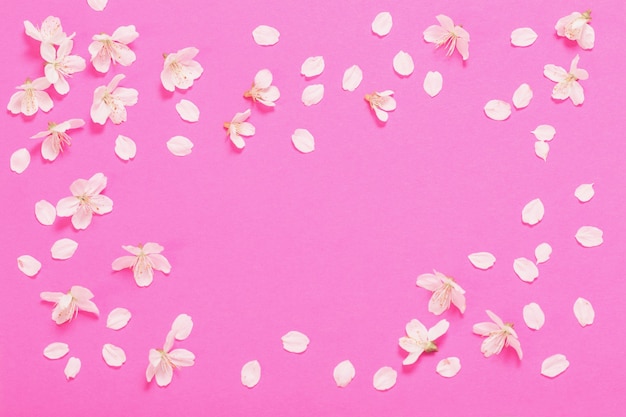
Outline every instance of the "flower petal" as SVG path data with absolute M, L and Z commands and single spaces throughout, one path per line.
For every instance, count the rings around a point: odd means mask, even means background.
M 67 380 L 75 378 L 79 372 L 81 368 L 81 360 L 75 357 L 70 357 L 68 361 L 64 370 L 65 375 L 67 379 Z
M 102 352 L 102 356 L 104 360 L 109 366 L 114 367 L 119 367 L 123 365 L 126 361 L 126 357 L 125 353 L 123 349 L 119 347 L 109 343 L 103 345 Z
M 106 327 L 113 330 L 119 330 L 125 327 L 128 323 L 132 316 L 129 310 L 125 308 L 118 307 L 113 309 L 108 315 L 107 320 Z
M 436 372 L 440 375 L 444 377 L 449 378 L 453 377 L 459 372 L 461 368 L 460 359 L 457 357 L 449 357 L 439 361 L 436 368 Z
M 530 225 L 534 225 L 540 222 L 544 216 L 545 210 L 543 204 L 539 198 L 538 198 L 531 201 L 525 205 L 522 211 L 522 219 L 523 223 Z
M 388 12 L 379 12 L 376 16 L 371 25 L 372 32 L 381 37 L 383 37 L 390 33 L 390 31 L 393 25 L 393 20 L 391 14 Z
M 184 121 L 193 122 L 197 122 L 199 119 L 199 115 L 200 113 L 198 107 L 194 103 L 190 101 L 185 99 L 181 99 L 176 105 L 176 109 L 179 115 Z
M 317 76 L 321 74 L 325 68 L 325 62 L 323 56 L 314 56 L 306 59 L 301 66 L 301 74 L 308 78 Z
M 535 250 L 536 263 L 539 264 L 539 263 L 543 263 L 550 259 L 550 256 L 552 252 L 552 248 L 549 244 L 544 242 L 537 246 Z
M 354 65 L 345 70 L 342 80 L 342 86 L 343 90 L 348 91 L 355 91 L 358 87 L 362 81 L 363 77 L 363 73 L 358 65 Z
M 265 25 L 260 25 L 254 29 L 252 33 L 254 40 L 258 45 L 265 46 L 270 46 L 276 44 L 279 40 L 280 34 L 278 30 L 272 27 Z
M 542 363 L 541 370 L 541 374 L 548 377 L 552 378 L 557 376 L 564 372 L 569 366 L 569 362 L 564 354 L 555 354 L 545 359 Z
M 593 324 L 595 316 L 595 312 L 591 303 L 587 300 L 581 297 L 579 297 L 575 302 L 573 307 L 574 313 L 580 325 L 584 327 Z
M 426 75 L 423 84 L 424 91 L 431 97 L 434 97 L 439 94 L 442 89 L 443 81 L 442 74 L 437 71 L 429 71 Z
M 528 282 L 532 282 L 539 276 L 539 272 L 536 264 L 527 258 L 522 257 L 514 260 L 513 267 L 515 272 L 522 281 Z
M 428 330 L 427 334 L 428 340 L 433 341 L 437 339 L 446 333 L 450 325 L 450 324 L 446 319 L 442 319 L 436 324 Z
M 303 153 L 309 153 L 315 150 L 315 143 L 313 135 L 306 129 L 299 128 L 295 130 L 292 136 L 292 142 L 297 150 Z
M 415 68 L 413 60 L 410 54 L 401 50 L 394 56 L 393 61 L 393 67 L 395 72 L 402 76 L 406 77 L 412 74 Z
M 595 193 L 593 187 L 594 183 L 591 183 L 587 184 L 582 184 L 576 188 L 575 193 L 576 198 L 582 203 L 584 203 L 590 201 L 593 197 Z
M 301 99 L 303 103 L 307 106 L 312 106 L 310 105 L 318 104 L 322 99 L 324 95 L 324 84 L 314 84 L 308 86 L 303 90 Z
M 536 156 L 537 156 L 545 161 L 547 160 L 547 158 L 550 148 L 549 144 L 546 142 L 540 141 L 536 141 L 534 145 L 534 148 Z
M 479 269 L 486 270 L 490 268 L 495 264 L 496 260 L 495 256 L 488 252 L 479 252 L 468 255 L 468 259 L 469 259 L 473 266 Z
M 535 130 L 531 131 L 534 135 L 539 141 L 549 141 L 553 139 L 556 133 L 556 129 L 550 125 L 544 124 L 536 127 Z
M 69 347 L 68 344 L 60 342 L 54 342 L 45 347 L 43 351 L 43 355 L 47 358 L 52 360 L 59 359 L 66 355 L 69 351 Z
M 31 277 L 35 276 L 40 270 L 42 265 L 38 260 L 33 257 L 29 255 L 22 255 L 17 258 L 18 267 L 26 276 Z
M 487 116 L 493 120 L 502 121 L 508 119 L 511 114 L 511 107 L 508 103 L 501 100 L 490 100 L 484 107 L 484 111 Z
M 105 8 L 108 2 L 108 0 L 87 0 L 88 3 L 91 8 L 96 11 L 103 11 Z
M 135 157 L 136 155 L 136 145 L 134 141 L 130 138 L 122 135 L 118 135 L 115 142 L 115 152 L 118 157 L 123 160 L 126 161 Z
M 544 313 L 541 308 L 537 303 L 532 302 L 523 307 L 523 317 L 526 324 L 529 328 L 535 330 L 539 330 L 544 325 L 545 321 L 545 317 Z
M 184 156 L 188 155 L 192 152 L 193 144 L 189 139 L 183 136 L 173 136 L 167 143 L 167 147 L 172 154 L 176 156 Z
M 535 32 L 530 28 L 526 27 L 524 28 L 519 28 L 512 31 L 511 36 L 511 45 L 519 47 L 526 47 L 532 45 L 536 40 L 538 36 L 536 32 Z
M 171 328 L 173 335 L 175 339 L 181 341 L 186 339 L 190 334 L 193 328 L 193 323 L 192 319 L 189 315 L 185 314 L 181 314 L 176 317 L 173 323 Z
M 302 333 L 297 331 L 290 331 L 281 338 L 283 344 L 283 348 L 287 351 L 293 353 L 300 353 L 304 352 L 307 348 L 310 341 L 308 337 Z
M 527 83 L 523 83 L 517 88 L 512 97 L 513 105 L 518 109 L 524 108 L 528 106 L 530 102 L 533 97 L 533 91 Z
M 35 205 L 35 214 L 38 221 L 43 225 L 52 225 L 56 218 L 56 210 L 54 206 L 49 202 L 45 200 L 39 200 Z
M 78 243 L 71 239 L 67 238 L 63 238 L 56 241 L 51 248 L 51 254 L 53 259 L 64 260 L 71 258 L 74 254 L 78 247 Z
M 579 228 L 575 236 L 577 241 L 583 246 L 588 248 L 593 247 L 600 246 L 603 242 L 603 231 L 597 227 L 591 226 L 583 226 Z
M 10 168 L 14 173 L 20 174 L 26 170 L 30 163 L 31 158 L 29 151 L 25 148 L 21 148 L 13 153 L 10 158 Z
M 391 388 L 396 384 L 397 376 L 397 371 L 390 367 L 386 366 L 381 368 L 373 375 L 373 385 L 376 390 L 383 391 L 389 390 Z
M 252 388 L 257 385 L 260 380 L 261 376 L 261 368 L 260 363 L 256 360 L 247 362 L 242 368 L 241 371 L 241 381 L 243 385 L 249 388 Z
M 345 360 L 336 365 L 333 371 L 333 377 L 338 387 L 346 387 L 352 380 L 355 376 L 355 369 L 353 364 L 349 360 Z

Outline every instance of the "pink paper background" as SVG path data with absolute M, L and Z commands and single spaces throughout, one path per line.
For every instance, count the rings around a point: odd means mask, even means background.
M 453 415 L 476 416 L 616 416 L 624 414 L 623 346 L 625 223 L 624 61 L 622 28 L 626 9 L 622 1 L 468 1 L 460 2 L 300 1 L 158 2 L 111 0 L 104 12 L 94 12 L 83 0 L 25 1 L 6 6 L 0 16 L 4 36 L 0 96 L 7 104 L 15 86 L 43 74 L 37 43 L 23 34 L 24 19 L 39 25 L 48 14 L 60 17 L 67 33 L 76 32 L 74 52 L 86 57 L 91 35 L 133 23 L 141 35 L 131 46 L 138 58 L 131 67 L 116 66 L 104 76 L 90 66 L 70 80 L 71 90 L 65 98 L 53 93 L 54 110 L 28 118 L 3 112 L 0 182 L 4 197 L 0 254 L 3 276 L 0 330 L 0 416 L 177 416 L 184 415 L 275 416 Z M 416 317 L 430 327 L 440 319 L 427 312 L 429 293 L 415 286 L 415 277 L 434 268 L 455 278 L 467 291 L 468 308 L 464 315 L 453 309 L 442 315 L 452 323 L 436 354 L 424 355 L 414 366 L 404 367 L 397 341 L 409 320 Z M 68 195 L 70 182 L 102 171 L 110 180 L 104 193 L 115 201 L 113 213 L 95 219 L 86 231 L 75 231 L 66 217 L 48 228 L 35 221 L 34 203 L 42 198 L 54 203 Z M 175 345 L 195 352 L 196 365 L 175 372 L 171 385 L 164 389 L 145 382 L 148 349 L 160 347 L 173 319 L 182 312 L 192 316 L 195 326 L 190 338 Z M 261 68 L 270 68 L 282 95 L 273 112 L 253 105 L 251 121 L 258 129 L 242 153 L 234 151 L 221 124 L 251 105 L 241 96 Z M 139 101 L 122 125 L 94 125 L 88 118 L 94 89 L 118 73 L 127 74 L 121 85 L 139 90 Z M 168 277 L 158 272 L 150 288 L 137 288 L 130 271 L 112 272 L 111 261 L 124 254 L 121 245 L 159 241 L 174 269 Z M 515 323 L 525 355 L 520 363 L 511 349 L 487 360 L 480 354 L 481 337 L 472 334 L 472 324 L 486 320 L 486 308 Z M 196 45 L 205 72 L 190 90 L 167 93 L 160 84 L 162 53 Z M 67 291 L 72 284 L 91 288 L 102 316 L 83 315 L 59 327 L 50 320 L 51 304 L 39 301 L 40 291 Z M 567 68 L 576 53 L 591 77 L 582 83 L 587 98 L 581 107 L 549 98 L 554 83 L 542 76 L 543 65 L 553 63 Z M 471 32 L 470 58 L 466 63 L 422 41 L 422 32 L 442 12 Z M 51 164 L 42 160 L 39 141 L 27 139 L 53 122 L 79 117 L 89 123 L 73 133 L 73 146 Z M 558 17 L 591 8 L 597 46 L 589 52 L 554 34 Z M 489 99 L 509 99 L 522 82 L 529 83 L 536 94 L 529 107 L 498 123 L 485 117 L 482 108 Z M 520 281 L 512 270 L 513 258 L 533 256 L 534 247 L 545 240 L 555 251 L 532 285 Z M 385 127 L 378 124 L 362 98 L 366 92 L 394 89 L 398 107 Z M 67 382 L 62 372 L 68 357 L 54 362 L 42 357 L 43 347 L 55 341 L 65 341 L 84 366 L 75 380 Z M 534 155 L 532 129 L 547 122 L 558 130 L 546 164 Z M 555 380 L 540 376 L 541 361 L 554 353 L 565 353 L 572 366 Z M 300 356 L 283 351 L 280 336 L 295 329 L 310 336 L 310 348 Z M 573 237 L 582 225 L 595 225 L 605 231 L 603 246 L 585 250 Z M 544 308 L 547 324 L 539 331 L 528 330 L 522 319 L 522 307 L 533 300 Z M 580 295 L 594 303 L 597 321 L 584 329 L 575 320 L 571 306 Z M 521 224 L 521 207 L 539 197 L 547 208 L 544 220 L 533 228 Z M 372 389 L 372 375 L 383 365 L 399 370 L 397 385 L 386 393 Z M 335 364 L 349 358 L 356 367 L 356 378 L 347 388 L 336 388 L 331 374 Z M 294 149 L 290 139 L 295 128 L 308 128 L 316 138 L 316 151 L 305 156 Z M 275 26 L 282 34 L 274 47 L 256 46 L 250 32 L 260 23 Z M 54 261 L 48 253 L 53 242 L 65 236 L 80 244 L 72 260 Z M 255 358 L 262 364 L 262 381 L 251 390 L 240 384 L 240 366 Z M 136 159 L 123 163 L 112 151 L 118 133 L 134 138 L 138 148 Z M 100 357 L 104 342 L 124 347 L 128 360 L 120 369 L 109 368 Z M 508 43 L 511 30 L 530 25 L 540 36 L 530 48 L 514 48 Z M 416 65 L 414 74 L 404 79 L 393 73 L 392 58 L 400 49 L 411 53 Z M 182 159 L 171 155 L 164 144 L 173 135 L 185 135 L 195 143 L 192 154 Z M 364 70 L 364 83 L 353 93 L 341 90 L 342 71 L 355 63 Z M 193 100 L 202 111 L 199 124 L 182 122 L 173 106 L 182 98 Z M 130 309 L 134 317 L 124 330 L 106 329 L 106 315 L 116 306 Z M 395 26 L 385 39 L 371 34 L 370 25 L 378 11 L 392 13 Z M 304 86 L 323 82 L 327 91 L 321 103 L 307 109 L 299 100 Z M 327 67 L 321 76 L 307 81 L 299 73 L 302 61 L 323 54 Z M 30 167 L 19 176 L 9 170 L 9 155 L 24 146 L 33 154 Z M 442 93 L 432 100 L 421 88 L 428 70 L 439 70 L 445 79 Z M 456 377 L 446 380 L 434 372 L 438 360 L 458 355 L 463 367 Z M 16 266 L 17 256 L 30 253 L 44 264 L 36 278 L 25 277 Z M 484 272 L 471 267 L 467 254 L 489 250 L 498 258 L 494 268 Z M 597 196 L 584 205 L 573 197 L 575 187 L 593 181 Z

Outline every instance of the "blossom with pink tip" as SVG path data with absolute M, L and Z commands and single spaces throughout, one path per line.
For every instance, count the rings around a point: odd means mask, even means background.
M 43 76 L 32 81 L 28 78 L 23 85 L 16 87 L 19 91 L 12 95 L 8 104 L 7 108 L 11 113 L 16 114 L 22 113 L 26 116 L 32 116 L 40 109 L 45 112 L 50 111 L 53 106 L 53 102 L 50 96 L 45 90 L 50 86 L 50 82 Z
M 80 310 L 93 313 L 98 317 L 99 311 L 95 303 L 91 300 L 95 295 L 88 289 L 82 286 L 74 285 L 67 293 L 55 292 L 41 292 L 40 296 L 42 300 L 56 303 L 52 313 L 52 318 L 58 325 L 70 321 L 77 316 Z
M 85 60 L 81 57 L 76 55 L 70 55 L 73 47 L 73 41 L 68 38 L 62 42 L 57 50 L 50 50 L 46 49 L 41 51 L 42 58 L 46 61 L 45 70 L 46 79 L 51 83 L 59 94 L 67 94 L 70 88 L 66 78 L 77 72 L 83 71 L 86 66 Z
M 148 357 L 149 363 L 146 372 L 146 376 L 147 382 L 151 382 L 154 377 L 158 386 L 165 387 L 171 383 L 174 369 L 185 367 L 189 367 L 194 365 L 195 355 L 188 350 L 179 348 L 172 350 L 173 345 L 175 340 L 183 340 L 187 338 L 191 331 L 193 324 L 190 317 L 184 314 L 180 314 L 174 322 L 171 329 L 168 333 L 162 349 L 150 349 Z
M 156 243 L 149 242 L 144 245 L 133 246 L 129 244 L 121 247 L 130 253 L 134 256 L 123 256 L 114 260 L 112 264 L 112 270 L 117 271 L 128 268 L 132 269 L 136 283 L 141 287 L 147 287 L 152 283 L 154 274 L 153 270 L 158 270 L 168 275 L 171 270 L 171 265 L 165 257 L 160 253 L 165 249 L 162 246 Z
M 88 49 L 91 55 L 91 61 L 95 69 L 102 73 L 106 73 L 110 68 L 111 62 L 118 63 L 123 66 L 130 66 L 136 59 L 136 55 L 127 45 L 134 41 L 139 35 L 134 25 L 120 27 L 115 30 L 112 35 L 103 34 L 94 35 L 92 38 L 93 42 L 89 45 Z
M 430 312 L 436 315 L 440 315 L 445 311 L 449 309 L 452 303 L 459 309 L 461 313 L 464 313 L 466 307 L 465 290 L 458 285 L 452 277 L 448 277 L 441 273 L 434 271 L 434 275 L 429 273 L 418 276 L 416 285 L 433 292 L 428 308 Z
M 25 33 L 30 37 L 41 42 L 40 49 L 40 54 L 54 54 L 54 45 L 59 45 L 68 37 L 65 32 L 63 32 L 62 24 L 59 18 L 52 16 L 48 16 L 42 23 L 40 28 L 35 27 L 30 21 L 26 20 L 24 21 Z M 76 34 L 71 34 L 68 38 L 71 38 Z
M 58 124 L 51 122 L 48 123 L 48 130 L 40 132 L 30 137 L 33 139 L 44 138 L 41 149 L 41 153 L 43 158 L 50 161 L 54 161 L 63 150 L 63 146 L 71 146 L 71 137 L 66 132 L 67 130 L 82 127 L 86 123 L 81 119 L 71 119 Z
M 369 103 L 372 110 L 374 110 L 376 117 L 382 122 L 387 122 L 389 116 L 387 112 L 392 111 L 396 109 L 396 100 L 391 96 L 395 93 L 391 90 L 386 90 L 382 92 L 374 92 L 370 94 L 365 94 L 365 100 Z
M 410 354 L 404 359 L 403 364 L 408 365 L 415 363 L 422 353 L 427 352 L 436 352 L 438 349 L 434 341 L 447 332 L 450 324 L 445 318 L 428 330 L 418 319 L 412 319 L 406 326 L 406 330 L 407 336 L 399 338 L 399 346 Z
M 251 136 L 255 134 L 255 127 L 250 123 L 245 121 L 249 118 L 251 112 L 250 108 L 242 113 L 236 113 L 231 122 L 225 122 L 223 127 L 227 130 L 232 143 L 239 149 L 243 149 L 245 146 L 245 142 L 242 136 Z
M 590 10 L 583 13 L 578 12 L 574 12 L 569 15 L 559 19 L 555 26 L 558 35 L 577 42 L 580 47 L 587 50 L 593 48 L 595 40 L 595 33 L 593 27 L 588 24 L 591 22 Z
M 271 72 L 267 69 L 261 69 L 256 75 L 251 88 L 244 93 L 244 97 L 248 98 L 270 107 L 274 107 L 276 102 L 280 96 L 280 92 L 278 88 L 272 85 L 273 77 Z
M 104 125 L 108 117 L 115 124 L 120 124 L 127 120 L 127 112 L 125 106 L 132 106 L 136 104 L 138 100 L 138 90 L 131 88 L 118 87 L 119 82 L 126 77 L 122 74 L 117 74 L 107 86 L 101 86 L 95 89 L 93 101 L 90 113 L 93 122 Z
M 487 309 L 486 312 L 493 322 L 484 322 L 478 323 L 473 326 L 473 333 L 488 337 L 483 342 L 481 346 L 481 352 L 487 357 L 500 353 L 505 346 L 511 346 L 517 353 L 521 361 L 523 354 L 519 340 L 512 323 L 505 323 L 495 314 Z
M 198 79 L 203 72 L 203 68 L 198 62 L 193 59 L 200 51 L 194 47 L 188 47 L 175 52 L 177 53 L 164 54 L 164 65 L 161 74 L 161 80 L 162 84 L 167 91 L 173 92 L 177 86 L 180 89 L 189 89 L 193 84 L 194 80 Z
M 57 215 L 60 217 L 71 217 L 71 221 L 75 229 L 80 230 L 86 229 L 91 222 L 94 213 L 101 215 L 111 212 L 113 207 L 113 201 L 108 197 L 100 194 L 106 186 L 107 182 L 107 178 L 101 173 L 97 173 L 88 180 L 82 179 L 78 179 L 70 185 L 70 190 L 73 195 L 59 200 L 56 206 Z
M 560 100 L 565 100 L 569 97 L 574 105 L 579 105 L 583 103 L 584 99 L 584 90 L 577 80 L 585 80 L 590 76 L 586 70 L 578 68 L 579 55 L 576 55 L 572 61 L 568 72 L 562 67 L 550 64 L 544 66 L 544 76 L 557 83 L 552 92 L 552 98 Z
M 443 46 L 448 49 L 447 54 L 449 57 L 454 52 L 455 48 L 462 56 L 464 61 L 469 58 L 469 48 L 470 34 L 461 26 L 455 25 L 451 18 L 442 14 L 435 17 L 441 25 L 433 25 L 427 28 L 423 33 L 425 41 L 436 44 L 437 48 Z

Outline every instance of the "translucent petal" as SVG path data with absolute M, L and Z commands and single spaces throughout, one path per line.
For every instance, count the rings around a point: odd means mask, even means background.
M 526 47 L 532 45 L 536 40 L 538 36 L 531 28 L 524 27 L 526 28 L 519 28 L 512 31 L 511 36 L 511 44 L 518 47 Z
M 540 222 L 544 216 L 545 210 L 543 204 L 539 198 L 538 198 L 531 201 L 525 205 L 522 211 L 522 220 L 523 222 L 532 226 Z
M 468 258 L 474 267 L 484 270 L 491 268 L 495 264 L 496 260 L 495 256 L 488 252 L 479 252 L 468 255 Z
M 410 54 L 401 50 L 394 56 L 393 61 L 393 67 L 396 73 L 402 76 L 408 76 L 412 74 L 415 68 L 413 60 Z
M 310 341 L 308 337 L 302 333 L 297 331 L 290 331 L 281 338 L 283 344 L 283 348 L 287 351 L 293 353 L 300 353 L 304 352 L 307 348 Z
M 63 238 L 56 241 L 53 245 L 51 249 L 51 254 L 53 259 L 64 260 L 71 258 L 74 254 L 78 247 L 78 243 L 71 239 L 67 238 Z
M 257 385 L 260 380 L 261 376 L 261 368 L 260 363 L 256 360 L 247 362 L 242 368 L 241 371 L 241 381 L 243 385 L 249 388 L 252 388 Z
M 542 363 L 541 370 L 541 374 L 548 377 L 552 378 L 557 376 L 564 372 L 569 366 L 569 362 L 564 354 L 556 354 L 545 359 Z
M 531 131 L 539 141 L 549 141 L 553 139 L 556 133 L 555 128 L 550 125 L 544 124 L 536 127 L 535 130 Z
M 575 237 L 578 242 L 583 246 L 588 248 L 593 247 L 600 246 L 603 242 L 603 231 L 597 227 L 591 226 L 582 226 L 577 232 Z
M 64 370 L 65 375 L 68 380 L 71 379 L 75 378 L 79 372 L 81 368 L 81 360 L 75 357 L 70 357 L 68 361 Z
M 514 260 L 513 267 L 515 272 L 522 281 L 528 282 L 532 282 L 538 277 L 539 273 L 538 269 L 535 263 L 528 259 L 523 257 Z
M 344 360 L 335 367 L 333 371 L 333 377 L 338 387 L 345 387 L 352 381 L 355 376 L 355 369 L 353 364 L 348 360 Z
M 126 360 L 126 356 L 124 350 L 119 347 L 109 343 L 103 345 L 102 352 L 102 356 L 104 360 L 109 366 L 114 367 L 119 367 L 124 364 Z
M 193 122 L 197 122 L 199 119 L 199 115 L 200 113 L 198 107 L 194 103 L 190 101 L 185 99 L 181 99 L 175 106 L 177 111 L 179 115 L 184 121 Z
M 444 377 L 449 378 L 453 377 L 459 372 L 461 368 L 460 359 L 457 357 L 450 357 L 443 359 L 437 364 L 436 371 L 438 374 Z
M 69 351 L 69 347 L 68 344 L 60 342 L 54 342 L 45 347 L 43 351 L 43 355 L 47 358 L 52 360 L 59 359 L 66 355 Z
M 301 74 L 308 78 L 314 77 L 321 74 L 325 68 L 325 64 L 323 56 L 315 56 L 307 58 L 301 66 Z
M 508 103 L 501 100 L 491 100 L 484 106 L 484 111 L 487 116 L 493 120 L 502 121 L 508 119 L 511 114 L 511 107 Z
M 372 23 L 371 27 L 373 32 L 379 36 L 383 37 L 390 33 L 390 31 L 393 25 L 392 15 L 388 12 L 379 12 L 376 16 Z
M 188 155 L 192 152 L 193 144 L 189 139 L 183 136 L 173 136 L 167 143 L 167 148 L 173 155 L 178 156 L 184 156 Z
M 324 95 L 324 84 L 314 84 L 308 86 L 303 90 L 301 99 L 303 103 L 307 106 L 318 104 L 322 99 Z
M 279 40 L 280 34 L 278 30 L 272 27 L 265 25 L 260 25 L 254 29 L 252 33 L 254 40 L 258 45 L 265 46 L 270 46 L 276 44 Z
M 31 160 L 29 151 L 25 148 L 21 148 L 13 153 L 10 158 L 10 168 L 14 173 L 20 174 L 26 170 L 29 165 Z
M 575 316 L 581 326 L 585 327 L 585 326 L 593 324 L 595 316 L 595 312 L 591 303 L 587 300 L 581 297 L 580 297 L 575 301 L 573 309 Z
M 545 317 L 544 313 L 541 308 L 537 303 L 532 302 L 523 307 L 523 317 L 526 324 L 529 328 L 535 330 L 539 330 L 544 325 L 545 321 Z
M 118 307 L 113 309 L 108 315 L 107 320 L 106 327 L 113 330 L 119 330 L 125 327 L 128 323 L 132 316 L 129 310 L 125 308 Z
M 540 158 L 545 161 L 547 160 L 547 157 L 549 153 L 550 147 L 548 143 L 546 142 L 540 141 L 536 141 L 534 145 L 535 154 Z
M 33 277 L 40 271 L 42 264 L 38 260 L 33 257 L 29 255 L 22 255 L 17 258 L 18 267 L 23 273 L 29 277 Z
M 292 136 L 292 140 L 293 144 L 297 150 L 303 153 L 309 153 L 315 150 L 315 143 L 313 135 L 306 129 L 296 129 Z
M 426 75 L 423 84 L 424 91 L 431 97 L 434 97 L 439 94 L 442 88 L 443 83 L 443 79 L 442 74 L 437 71 L 429 71 Z
M 529 85 L 524 83 L 517 88 L 512 97 L 513 105 L 518 109 L 524 108 L 528 106 L 530 102 L 533 97 L 533 92 Z
M 595 193 L 593 187 L 594 183 L 590 183 L 588 184 L 582 184 L 576 188 L 575 193 L 576 198 L 582 203 L 590 201 L 593 197 Z
M 373 385 L 376 390 L 383 391 L 389 390 L 391 388 L 396 384 L 397 376 L 397 371 L 390 367 L 386 366 L 381 368 L 374 374 L 373 381 Z
M 549 260 L 552 252 L 552 248 L 549 244 L 544 242 L 538 245 L 535 250 L 536 263 L 539 264 L 539 263 L 543 263 Z
M 342 80 L 342 86 L 343 90 L 348 91 L 355 91 L 358 87 L 362 81 L 363 77 L 363 73 L 358 65 L 354 65 L 345 70 Z
M 136 156 L 136 145 L 134 141 L 130 138 L 122 135 L 118 135 L 115 142 L 115 152 L 118 157 L 123 160 L 128 161 Z
M 35 205 L 35 214 L 38 221 L 43 225 L 52 225 L 56 218 L 56 210 L 54 205 L 49 202 L 45 200 L 39 200 Z

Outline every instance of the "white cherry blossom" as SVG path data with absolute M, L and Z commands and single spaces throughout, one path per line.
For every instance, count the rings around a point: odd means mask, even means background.
M 139 35 L 134 25 L 128 26 L 122 26 L 118 28 L 110 35 L 103 33 L 96 35 L 92 37 L 93 42 L 89 45 L 88 49 L 91 55 L 91 61 L 94 67 L 98 72 L 105 73 L 109 71 L 111 63 L 118 63 L 123 66 L 130 66 L 136 59 L 136 55 L 127 45 L 134 41 Z
M 117 74 L 107 86 L 102 86 L 95 88 L 93 101 L 90 113 L 93 122 L 104 125 L 109 117 L 114 124 L 120 124 L 127 120 L 127 115 L 126 106 L 132 106 L 136 104 L 138 100 L 138 90 L 131 88 L 118 87 L 119 82 L 126 77 L 122 74 Z

